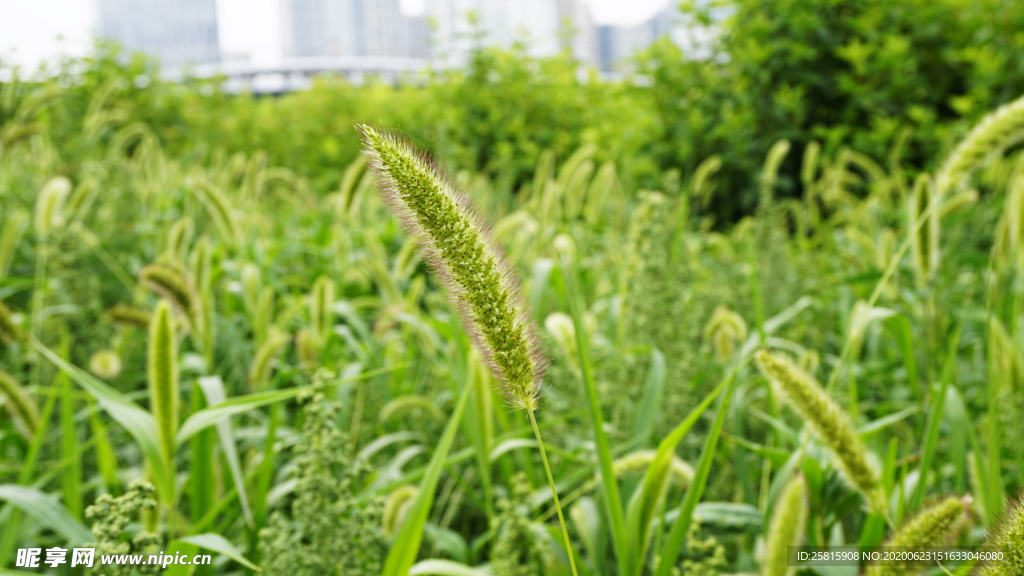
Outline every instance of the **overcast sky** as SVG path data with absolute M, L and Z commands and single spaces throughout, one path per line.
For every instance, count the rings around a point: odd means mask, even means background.
M 62 54 L 81 55 L 88 51 L 97 21 L 96 0 L 0 0 L 0 59 L 34 69 L 43 61 Z M 255 61 L 275 60 L 280 54 L 280 32 L 276 23 L 279 0 L 217 0 L 219 21 L 220 46 L 226 54 L 246 53 Z M 668 0 L 584 0 L 589 4 L 594 21 L 600 24 L 631 24 L 643 21 L 668 4 Z M 403 10 L 414 13 L 422 10 L 424 0 L 401 0 Z

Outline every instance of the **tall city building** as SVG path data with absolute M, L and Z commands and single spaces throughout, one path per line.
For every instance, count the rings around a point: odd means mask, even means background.
M 378 56 L 405 57 L 426 57 L 428 36 L 425 18 L 406 17 L 401 11 L 399 0 L 281 0 L 281 11 L 283 51 L 285 57 Z
M 435 41 L 440 47 L 439 56 L 450 64 L 458 65 L 477 44 L 508 47 L 517 42 L 525 43 L 529 54 L 536 56 L 551 56 L 567 48 L 581 61 L 591 63 L 596 62 L 596 46 L 588 9 L 582 0 L 426 0 L 426 15 L 436 27 Z
M 173 2 L 166 0 L 99 0 L 100 24 L 100 36 L 119 42 L 126 50 L 143 52 L 157 57 L 165 69 L 176 69 L 188 65 L 217 63 L 220 59 L 217 16 L 215 0 L 178 0 Z
M 611 72 L 623 67 L 628 67 L 628 59 L 638 51 L 647 48 L 658 39 L 664 36 L 671 36 L 678 27 L 677 12 L 666 9 L 660 11 L 647 21 L 634 25 L 604 25 L 597 28 L 596 40 L 599 68 L 605 72 Z

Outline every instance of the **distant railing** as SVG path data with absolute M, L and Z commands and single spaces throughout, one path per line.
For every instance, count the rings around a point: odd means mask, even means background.
M 228 62 L 195 66 L 185 70 L 170 71 L 167 75 L 169 79 L 180 79 L 186 75 L 199 78 L 213 78 L 222 75 L 225 79 L 223 87 L 227 92 L 240 92 L 247 91 L 259 94 L 274 94 L 306 89 L 310 87 L 314 77 L 325 74 L 340 75 L 353 84 L 361 84 L 369 77 L 375 77 L 392 84 L 403 78 L 415 78 L 422 75 L 428 68 L 429 60 L 412 58 L 369 56 L 345 56 L 341 57 L 308 57 L 286 58 L 275 63 L 257 64 L 246 62 Z

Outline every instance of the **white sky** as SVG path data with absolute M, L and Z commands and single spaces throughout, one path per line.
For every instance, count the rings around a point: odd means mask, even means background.
M 64 54 L 79 56 L 88 52 L 98 18 L 97 0 L 0 0 L 0 59 L 33 70 L 42 62 Z M 279 0 L 217 0 L 220 42 L 224 55 L 247 54 L 253 61 L 273 61 L 280 57 Z M 670 0 L 584 0 L 589 4 L 593 20 L 599 24 L 633 24 L 643 21 L 668 4 Z M 425 0 L 400 0 L 404 11 L 414 13 L 422 11 Z

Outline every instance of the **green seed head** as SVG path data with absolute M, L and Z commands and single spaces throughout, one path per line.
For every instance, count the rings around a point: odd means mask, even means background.
M 785 576 L 793 571 L 788 565 L 788 546 L 799 546 L 803 538 L 808 511 L 806 482 L 802 475 L 796 475 L 789 482 L 775 504 L 767 537 L 766 553 L 763 572 L 764 576 Z
M 120 358 L 117 353 L 111 350 L 103 350 L 95 353 L 90 357 L 88 366 L 90 372 L 105 380 L 110 380 L 117 377 L 120 373 L 122 368 L 122 363 Z
M 2 302 L 0 302 L 0 343 L 9 344 L 15 341 L 23 339 L 23 332 L 15 321 L 13 312 Z
M 148 328 L 151 317 L 151 312 L 143 307 L 122 304 L 118 304 L 104 312 L 108 317 L 115 322 L 124 326 L 140 328 Z
M 141 269 L 138 276 L 140 283 L 164 298 L 191 323 L 193 328 L 197 325 L 196 321 L 202 318 L 199 297 L 191 280 L 185 273 L 176 267 L 160 264 L 150 264 Z
M 841 470 L 849 483 L 865 495 L 872 510 L 881 513 L 885 506 L 878 474 L 868 459 L 866 449 L 860 440 L 848 415 L 825 391 L 816 380 L 783 356 L 774 354 L 762 349 L 755 354 L 756 363 L 763 374 L 772 381 L 781 394 L 804 419 L 810 423 L 826 446 L 832 451 Z
M 379 173 L 382 190 L 396 212 L 419 238 L 423 252 L 446 287 L 449 298 L 460 312 L 466 329 L 498 378 L 503 382 L 506 396 L 512 405 L 529 410 L 536 409 L 542 363 L 542 359 L 525 306 L 520 297 L 517 282 L 483 222 L 476 216 L 467 198 L 455 189 L 454 184 L 442 176 L 429 159 L 413 150 L 411 146 L 392 135 L 362 124 L 358 129 L 362 132 L 371 166 Z
M 903 547 L 948 546 L 955 544 L 966 526 L 966 516 L 970 501 L 970 497 L 962 498 L 950 497 L 924 509 L 908 521 L 891 536 L 885 545 Z M 879 563 L 868 568 L 864 576 L 906 576 L 920 573 L 921 569 L 897 564 Z
M 175 452 L 175 435 L 177 431 L 179 388 L 177 360 L 177 343 L 170 306 L 165 301 L 161 301 L 154 312 L 150 323 L 147 364 L 148 370 L 148 382 L 151 410 L 157 423 L 159 440 L 165 460 L 170 464 Z
M 1024 492 L 1021 493 L 1017 501 L 1008 507 L 1001 522 L 992 532 L 985 545 L 1001 547 L 1007 560 L 1004 564 L 987 566 L 982 569 L 979 576 L 1017 576 L 1024 573 Z
M 63 217 L 63 208 L 67 197 L 71 189 L 71 182 L 65 177 L 55 177 L 48 181 L 39 192 L 35 208 L 35 230 L 38 237 L 44 238 L 49 235 L 53 228 L 61 224 Z
M 38 423 L 38 411 L 35 401 L 25 388 L 11 375 L 0 369 L 0 397 L 6 399 L 4 403 L 7 410 L 15 420 L 21 425 L 26 437 L 31 437 L 35 434 Z

